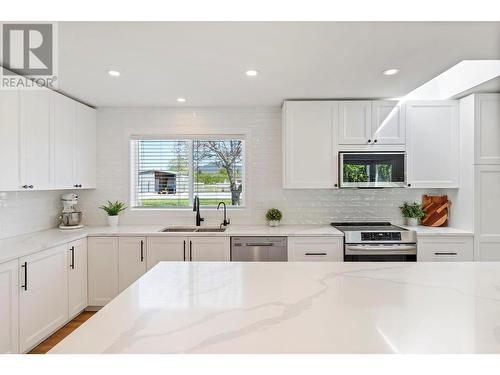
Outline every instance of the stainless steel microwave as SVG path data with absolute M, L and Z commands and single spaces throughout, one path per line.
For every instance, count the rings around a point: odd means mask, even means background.
M 405 159 L 405 152 L 339 152 L 339 179 L 341 188 L 393 188 L 406 186 Z

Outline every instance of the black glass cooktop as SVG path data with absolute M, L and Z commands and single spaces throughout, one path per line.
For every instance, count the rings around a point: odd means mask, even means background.
M 363 232 L 368 231 L 382 232 L 395 231 L 406 231 L 406 229 L 398 226 L 393 225 L 388 222 L 334 222 L 330 224 L 337 229 L 343 232 L 350 231 L 359 231 Z

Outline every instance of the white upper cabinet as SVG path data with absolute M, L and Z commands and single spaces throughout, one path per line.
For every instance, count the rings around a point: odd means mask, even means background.
M 404 113 L 397 101 L 341 101 L 339 104 L 339 145 L 405 145 L 405 122 L 403 117 Z
M 407 161 L 407 175 L 408 186 L 415 188 L 459 188 L 459 136 L 458 101 L 444 100 L 442 101 L 414 101 L 406 103 Z
M 500 94 L 479 94 L 475 96 L 475 156 L 475 164 L 500 164 Z
M 372 137 L 371 135 L 372 144 L 380 144 L 405 145 L 405 128 L 404 113 L 397 101 L 374 101 L 372 104 Z
M 19 92 L 16 90 L 0 90 L 0 181 L 0 191 L 11 191 L 21 189 L 20 172 L 20 140 L 19 117 Z
M 76 150 L 75 161 L 76 170 L 75 187 L 82 188 L 96 188 L 96 111 L 89 107 L 79 103 L 76 103 L 76 136 L 74 145 Z
M 53 173 L 52 130 L 51 107 L 52 99 L 51 90 L 39 89 L 35 90 L 20 90 L 20 128 L 21 136 L 20 159 L 20 166 L 21 184 L 24 189 L 28 189 L 45 190 L 53 188 Z
M 372 141 L 372 116 L 371 101 L 343 101 L 339 103 L 339 136 L 338 143 L 342 145 L 351 145 L 370 144 Z
M 95 110 L 53 91 L 45 89 L 25 90 L 16 91 L 5 90 L 0 93 L 0 168 L 2 172 L 0 179 L 0 191 L 47 190 L 85 188 L 95 188 L 96 182 L 96 119 Z
M 283 187 L 303 189 L 316 188 L 323 189 L 337 187 L 337 159 L 336 120 L 338 116 L 338 103 L 315 101 L 286 101 L 283 107 Z
M 67 189 L 75 187 L 75 156 L 75 137 L 76 115 L 76 105 L 75 101 L 53 91 L 54 119 L 54 170 L 55 174 L 54 179 L 55 188 L 60 189 Z
M 18 315 L 19 311 L 18 307 L 19 297 L 18 260 L 16 260 L 0 264 L 0 354 L 10 353 L 14 354 L 19 352 L 18 343 Z

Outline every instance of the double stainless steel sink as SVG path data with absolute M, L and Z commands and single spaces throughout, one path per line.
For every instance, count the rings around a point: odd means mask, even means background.
M 199 232 L 224 232 L 227 228 L 211 227 L 200 228 L 196 227 L 178 227 L 174 226 L 172 227 L 167 227 L 161 230 L 161 232 L 184 232 L 188 233 Z

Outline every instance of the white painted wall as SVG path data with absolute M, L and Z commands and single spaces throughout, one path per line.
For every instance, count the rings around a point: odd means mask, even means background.
M 164 134 L 180 132 L 194 134 L 247 133 L 247 208 L 230 210 L 229 214 L 234 224 L 254 224 L 265 223 L 264 215 L 267 208 L 276 207 L 282 210 L 284 215 L 283 222 L 287 224 L 312 224 L 346 220 L 387 220 L 396 223 L 403 223 L 398 207 L 404 200 L 420 201 L 423 193 L 438 193 L 440 190 L 400 189 L 366 190 L 349 189 L 333 190 L 282 190 L 281 185 L 281 110 L 277 107 L 261 108 L 102 108 L 97 111 L 97 191 L 81 191 L 81 207 L 84 212 L 84 221 L 88 224 L 105 224 L 105 216 L 97 207 L 109 200 L 130 201 L 129 182 L 129 156 L 128 139 L 131 134 Z M 126 210 L 121 219 L 121 224 L 191 224 L 195 222 L 192 210 L 150 210 Z M 215 225 L 220 222 L 221 212 L 202 208 L 202 214 L 206 219 L 205 225 Z

